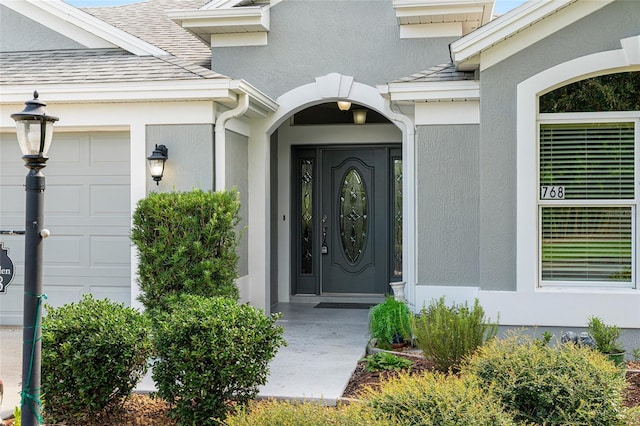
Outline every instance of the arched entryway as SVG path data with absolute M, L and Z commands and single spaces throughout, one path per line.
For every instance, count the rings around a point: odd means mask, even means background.
M 297 301 L 301 298 L 319 300 L 347 298 L 354 300 L 378 299 L 388 292 L 388 282 L 396 280 L 409 281 L 411 256 L 406 248 L 413 242 L 402 235 L 411 235 L 414 219 L 406 213 L 413 202 L 402 196 L 413 192 L 413 184 L 405 180 L 413 174 L 413 165 L 402 158 L 413 158 L 413 125 L 408 118 L 393 111 L 375 88 L 354 82 L 352 77 L 330 74 L 310 84 L 293 90 L 277 99 L 280 108 L 265 127 L 265 135 L 269 142 L 269 227 L 269 303 Z M 353 109 L 367 109 L 367 123 L 359 125 L 353 123 Z M 352 105 L 349 111 L 339 111 L 337 100 L 351 101 Z M 348 202 L 348 197 L 355 197 L 354 203 Z

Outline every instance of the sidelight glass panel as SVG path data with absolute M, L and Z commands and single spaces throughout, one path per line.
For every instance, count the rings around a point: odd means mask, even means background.
M 402 258 L 403 254 L 402 249 L 402 240 L 403 236 L 402 231 L 402 225 L 403 221 L 402 212 L 402 182 L 403 178 L 402 171 L 402 159 L 395 158 L 393 161 L 393 210 L 392 215 L 393 225 L 393 245 L 392 249 L 393 257 L 393 276 L 402 276 Z
M 301 274 L 309 274 L 313 273 L 313 189 L 313 159 L 301 159 L 300 169 L 301 207 Z
M 343 249 L 346 257 L 350 263 L 355 264 L 358 260 L 363 251 L 367 235 L 367 229 L 368 199 L 365 186 L 361 176 L 356 169 L 350 168 L 345 175 L 340 193 L 339 208 L 339 213 L 340 231 Z

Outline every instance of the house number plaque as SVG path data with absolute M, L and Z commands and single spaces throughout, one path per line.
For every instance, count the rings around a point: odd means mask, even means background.
M 0 242 L 0 294 L 6 293 L 6 289 L 13 279 L 14 275 L 14 265 L 8 254 L 9 250 L 4 248 L 2 242 Z

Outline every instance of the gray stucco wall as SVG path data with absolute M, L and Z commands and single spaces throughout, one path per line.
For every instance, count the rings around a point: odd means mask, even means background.
M 640 0 L 620 0 L 608 6 L 527 48 L 506 60 L 491 67 L 481 73 L 480 80 L 482 97 L 479 163 L 480 167 L 480 287 L 485 290 L 515 290 L 516 286 L 516 117 L 516 94 L 517 84 L 543 70 L 572 59 L 601 51 L 620 49 L 620 39 L 638 34 L 640 27 Z
M 146 150 L 147 156 L 151 154 L 156 144 L 165 144 L 168 149 L 168 159 L 165 165 L 164 177 L 157 186 L 147 172 L 147 191 L 188 191 L 193 189 L 212 190 L 214 178 L 214 128 L 212 124 L 195 124 L 193 125 L 147 125 L 146 130 Z
M 343 0 L 300 0 L 281 2 L 271 9 L 270 27 L 267 46 L 214 48 L 212 52 L 212 66 L 216 71 L 234 78 L 242 78 L 274 98 L 294 88 L 314 81 L 316 77 L 335 72 L 355 77 L 356 81 L 371 85 L 385 83 L 443 63 L 450 62 L 448 45 L 454 38 L 420 39 L 400 39 L 399 28 L 391 0 L 366 0 L 361 1 Z
M 227 130 L 226 135 L 225 173 L 226 185 L 228 189 L 235 187 L 238 191 L 240 195 L 241 208 L 239 213 L 241 220 L 239 225 L 239 229 L 246 229 L 248 218 L 248 142 L 247 137 Z M 238 270 L 240 277 L 248 275 L 248 242 L 247 233 L 245 230 L 238 246 L 239 263 Z
M 422 126 L 417 128 L 416 140 L 417 198 L 418 213 L 417 218 L 417 239 L 418 243 L 417 262 L 418 267 L 417 278 L 418 285 L 477 285 L 479 277 L 478 272 L 478 147 L 479 125 L 460 125 L 458 126 Z
M 84 49 L 85 47 L 78 43 L 22 15 L 15 12 L 4 5 L 0 5 L 0 51 L 4 52 L 19 51 L 34 51 L 64 49 Z

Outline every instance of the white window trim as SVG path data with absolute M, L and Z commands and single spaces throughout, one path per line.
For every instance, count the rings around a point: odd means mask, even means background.
M 539 172 L 539 161 L 540 127 L 545 124 L 580 123 L 584 124 L 597 123 L 613 123 L 634 122 L 635 169 L 634 174 L 636 183 L 634 197 L 633 199 L 608 200 L 570 200 L 572 202 L 552 200 L 540 200 L 536 194 L 537 212 L 537 248 L 536 252 L 537 260 L 537 287 L 542 288 L 560 288 L 564 287 L 613 289 L 614 288 L 630 288 L 628 282 L 548 281 L 544 282 L 542 278 L 541 233 L 542 226 L 541 211 L 543 207 L 555 206 L 578 207 L 585 207 L 601 205 L 624 207 L 631 207 L 635 219 L 632 222 L 632 254 L 632 267 L 631 288 L 636 288 L 637 265 L 640 259 L 636 249 L 639 236 L 637 232 L 639 189 L 637 184 L 640 173 L 639 163 L 640 143 L 640 112 L 625 112 L 567 113 L 551 113 L 539 114 L 537 130 L 536 159 L 537 159 L 536 168 L 537 188 L 540 189 Z
M 620 71 L 640 71 L 640 55 L 636 54 L 640 41 L 640 35 L 621 40 L 622 49 L 596 53 L 563 63 L 541 72 L 518 84 L 517 89 L 517 218 L 516 291 L 479 291 L 480 302 L 490 316 L 500 312 L 500 322 L 505 325 L 574 326 L 585 326 L 587 318 L 593 314 L 621 327 L 640 328 L 640 291 L 636 289 L 564 288 L 537 288 L 537 227 L 532 225 L 536 223 L 537 211 L 537 143 L 538 97 L 556 88 L 584 78 Z

